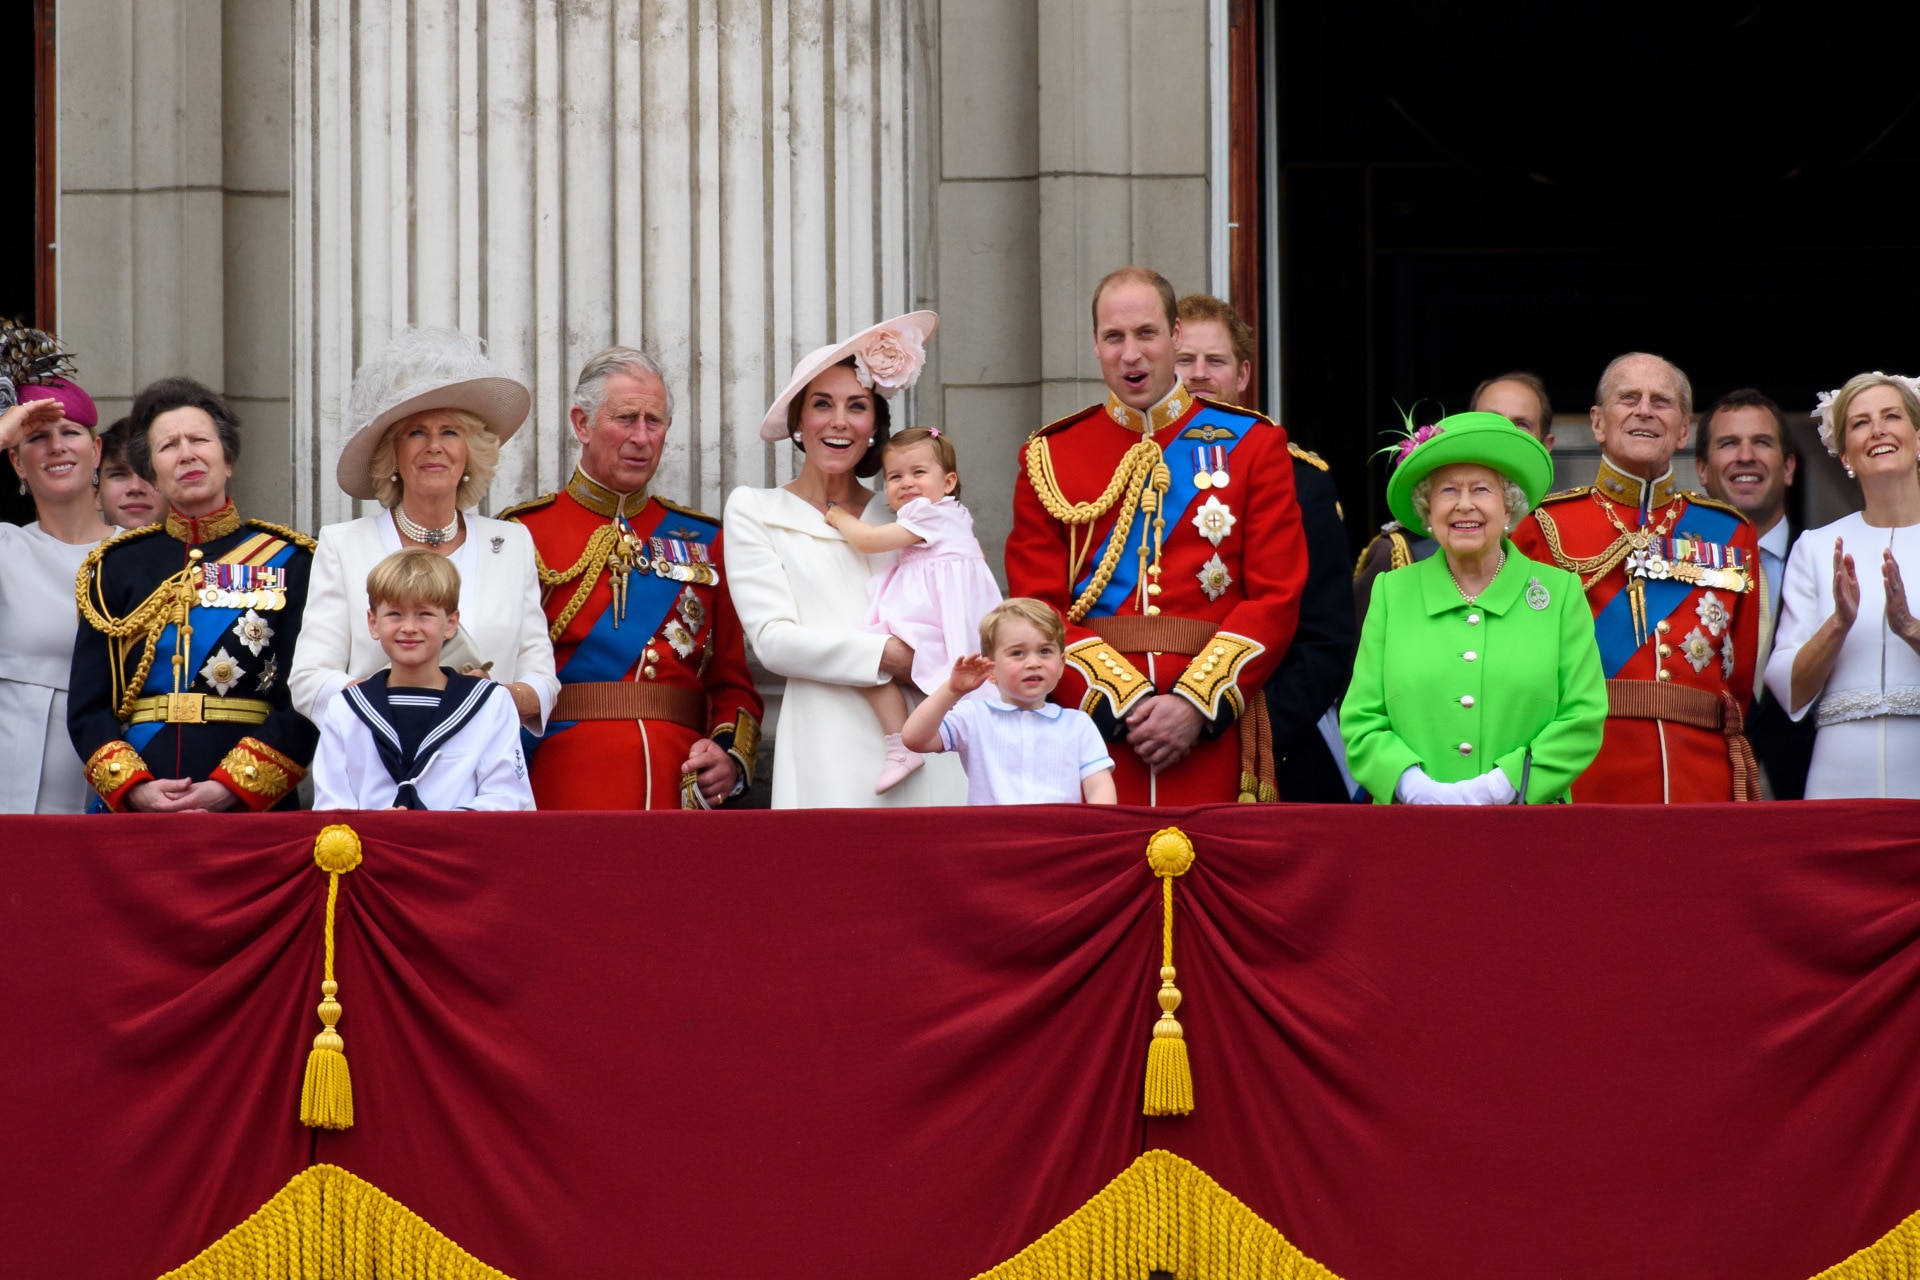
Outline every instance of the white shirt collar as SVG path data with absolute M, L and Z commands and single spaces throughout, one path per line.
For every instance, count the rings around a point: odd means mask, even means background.
M 993 694 L 986 694 L 981 698 L 989 708 L 997 711 L 1015 713 L 1026 711 L 1028 709 L 1016 706 Z M 1064 710 L 1060 705 L 1049 702 L 1043 704 L 1039 710 L 1031 712 L 1050 720 L 1058 719 Z
M 1787 519 L 1783 518 L 1779 520 L 1767 531 L 1759 536 L 1758 542 L 1760 549 L 1773 555 L 1776 559 L 1785 560 L 1788 554 L 1790 539 Z

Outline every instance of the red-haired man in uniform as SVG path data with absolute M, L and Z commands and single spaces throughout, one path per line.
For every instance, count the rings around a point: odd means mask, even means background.
M 1271 736 L 1262 689 L 1292 640 L 1308 567 L 1285 431 L 1257 413 L 1189 395 L 1175 369 L 1176 299 L 1169 282 L 1151 270 L 1127 266 L 1103 278 L 1093 298 L 1094 342 L 1109 398 L 1034 433 L 1023 449 L 1005 561 L 1010 594 L 1047 600 L 1068 619 L 1067 669 L 1053 700 L 1086 710 L 1115 745 L 1116 783 L 1121 803 L 1168 805 L 1275 798 Z
M 1742 728 L 1753 690 L 1760 606 L 1754 593 L 1759 564 L 1755 529 L 1735 508 L 1690 494 L 1674 485 L 1671 460 L 1688 435 L 1693 391 L 1683 371 L 1658 355 L 1631 353 L 1617 358 L 1603 371 L 1589 417 L 1603 456 L 1595 484 L 1549 496 L 1513 530 L 1512 539 L 1522 553 L 1577 573 L 1586 587 L 1608 685 L 1609 711 L 1600 754 L 1571 788 L 1573 802 L 1655 803 L 1760 799 L 1759 772 Z
M 659 367 L 640 351 L 615 346 L 589 359 L 578 380 L 570 417 L 583 454 L 567 488 L 505 512 L 528 527 L 535 543 L 562 690 L 542 739 L 531 752 L 530 781 L 540 809 L 704 808 L 716 806 L 751 782 L 763 707 L 747 668 L 742 632 L 724 580 L 719 524 L 714 518 L 647 493 L 672 419 L 672 398 Z

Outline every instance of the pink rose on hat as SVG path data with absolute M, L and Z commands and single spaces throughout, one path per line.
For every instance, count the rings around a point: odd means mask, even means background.
M 918 331 L 908 326 L 882 328 L 875 333 L 863 349 L 855 352 L 855 372 L 860 384 L 890 399 L 898 390 L 914 385 L 925 363 L 925 349 Z

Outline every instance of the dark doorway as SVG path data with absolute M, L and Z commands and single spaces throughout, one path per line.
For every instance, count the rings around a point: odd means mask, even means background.
M 1403 407 L 1422 401 L 1422 420 L 1461 409 L 1479 379 L 1518 367 L 1544 376 L 1558 412 L 1584 414 L 1605 361 L 1628 349 L 1654 350 L 1686 368 L 1702 405 L 1733 387 L 1759 385 L 1790 410 L 1811 410 L 1815 394 L 1866 368 L 1920 372 L 1913 301 L 1920 286 L 1920 84 L 1909 69 L 1920 9 L 1767 3 L 1547 5 L 1509 2 L 1446 6 L 1331 0 L 1279 0 L 1265 34 L 1273 43 L 1282 327 L 1283 421 L 1333 462 L 1356 543 L 1386 518 L 1377 450 Z
M 39 244 L 35 223 L 41 207 L 41 180 L 46 167 L 38 163 L 41 112 L 40 75 L 51 72 L 50 60 L 37 56 L 40 8 L 51 22 L 50 2 L 0 4 L 0 47 L 17 53 L 9 62 L 9 74 L 0 77 L 0 118 L 10 122 L 14 147 L 10 149 L 9 198 L 0 201 L 0 315 L 37 324 Z M 34 517 L 31 499 L 19 494 L 18 477 L 10 465 L 0 464 L 0 520 L 16 523 L 30 522 Z

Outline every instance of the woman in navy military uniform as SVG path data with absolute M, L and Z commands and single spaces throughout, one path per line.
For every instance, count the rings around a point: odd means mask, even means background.
M 76 583 L 80 620 L 70 683 L 67 728 L 94 790 L 107 809 L 163 812 L 288 807 L 316 746 L 317 730 L 291 707 L 285 683 L 306 598 L 313 541 L 289 528 L 240 517 L 227 493 L 240 445 L 238 421 L 221 397 L 190 379 L 172 377 L 146 387 L 133 406 L 129 460 L 171 503 L 165 524 L 120 534 L 89 553 Z

